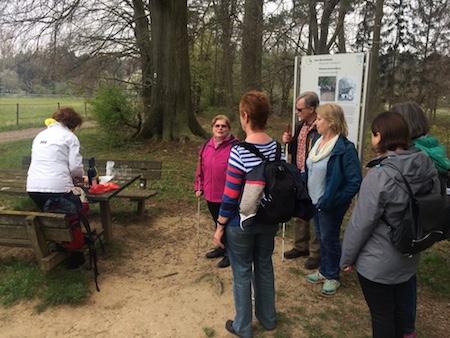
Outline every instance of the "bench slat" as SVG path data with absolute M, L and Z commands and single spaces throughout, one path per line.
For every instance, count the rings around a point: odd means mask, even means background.
M 156 195 L 158 193 L 154 190 L 129 190 L 125 189 L 117 194 L 115 197 L 122 198 L 128 198 L 132 200 L 136 200 L 147 199 Z
M 17 239 L 5 237 L 0 237 L 0 246 L 17 247 L 31 247 L 31 243 L 29 239 Z
M 26 228 L 25 224 L 17 226 L 11 225 L 0 225 L 0 238 L 13 239 L 28 239 L 28 234 Z

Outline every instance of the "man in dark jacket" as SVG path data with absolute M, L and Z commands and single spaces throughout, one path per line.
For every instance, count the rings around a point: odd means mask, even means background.
M 305 175 L 305 163 L 314 140 L 318 135 L 315 123 L 317 115 L 316 108 L 319 104 L 319 100 L 318 95 L 314 92 L 304 92 L 296 99 L 296 113 L 300 120 L 296 125 L 294 137 L 288 132 L 284 133 L 282 139 L 285 144 L 288 143 L 288 151 L 291 155 L 291 162 L 297 165 L 303 175 Z M 294 238 L 294 248 L 284 253 L 285 259 L 291 259 L 303 256 L 309 256 L 304 266 L 307 269 L 317 269 L 320 263 L 320 249 L 319 242 L 315 235 L 310 233 L 310 223 L 299 218 L 293 218 Z

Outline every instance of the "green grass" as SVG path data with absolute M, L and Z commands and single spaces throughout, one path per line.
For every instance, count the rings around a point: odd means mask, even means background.
M 39 127 L 44 125 L 44 120 L 49 117 L 60 107 L 72 107 L 82 115 L 85 119 L 90 119 L 91 117 L 88 106 L 85 99 L 81 98 L 65 97 L 44 98 L 16 97 L 0 97 L 0 132 L 4 131 L 21 129 L 33 127 Z
M 0 261 L 0 301 L 3 306 L 8 307 L 20 301 L 38 298 L 39 302 L 36 306 L 36 310 L 40 312 L 44 311 L 47 307 L 62 304 L 74 305 L 79 303 L 87 297 L 91 274 L 85 271 L 75 273 L 67 271 L 62 268 L 58 268 L 46 274 L 41 270 L 35 262 L 31 262 L 23 261 L 12 258 L 6 260 Z

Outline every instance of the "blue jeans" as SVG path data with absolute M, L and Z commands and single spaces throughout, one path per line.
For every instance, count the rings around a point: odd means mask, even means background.
M 347 210 L 349 205 L 345 204 L 328 210 L 318 210 L 313 218 L 314 229 L 316 236 L 319 240 L 321 261 L 319 269 L 319 272 L 328 279 L 332 279 L 339 280 L 339 275 L 340 269 L 339 264 L 341 255 L 340 230 L 343 218 Z
M 251 286 L 253 281 L 255 304 L 255 315 L 262 326 L 266 329 L 273 329 L 275 326 L 276 312 L 275 307 L 275 298 L 274 275 L 272 256 L 274 248 L 274 238 L 278 229 L 278 224 L 274 225 L 265 225 L 259 224 L 254 226 L 248 226 L 243 230 L 238 226 L 226 226 L 226 232 L 229 257 L 233 274 L 233 290 L 236 315 L 234 320 L 233 327 L 240 337 L 248 338 L 252 337 L 252 297 Z
M 414 274 L 407 282 L 407 307 L 406 318 L 405 333 L 413 333 L 415 330 L 416 308 L 417 300 L 417 278 Z

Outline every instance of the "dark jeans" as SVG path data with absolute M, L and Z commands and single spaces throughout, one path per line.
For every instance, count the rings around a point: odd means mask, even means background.
M 339 280 L 339 274 L 340 270 L 339 263 L 341 255 L 340 230 L 343 218 L 348 208 L 347 203 L 328 210 L 323 210 L 317 211 L 313 218 L 314 231 L 320 243 L 320 256 L 321 260 L 319 270 L 320 273 L 328 279 Z
M 215 227 L 217 227 L 217 220 L 219 216 L 219 211 L 221 203 L 218 203 L 207 201 L 208 208 L 213 219 Z M 222 238 L 222 242 L 226 247 L 226 232 L 225 231 Z M 225 246 L 224 256 L 228 256 L 228 254 Z
M 35 202 L 41 211 L 44 211 L 44 206 L 48 199 L 53 198 L 60 197 L 66 193 L 49 193 L 31 192 L 27 193 L 31 199 Z M 85 263 L 85 258 L 83 252 L 72 252 L 70 256 L 66 260 L 68 268 L 76 268 Z
M 413 333 L 415 330 L 416 308 L 417 300 L 417 278 L 415 274 L 407 283 L 407 309 L 406 318 L 405 333 Z
M 402 338 L 405 331 L 405 324 L 407 309 L 408 286 L 408 282 L 390 285 L 378 283 L 369 280 L 358 274 L 358 276 L 363 293 L 370 310 L 372 321 L 373 338 Z
M 45 203 L 46 203 L 48 199 L 62 196 L 65 193 L 48 193 L 32 192 L 28 192 L 29 197 L 34 201 L 41 211 L 43 211 Z

